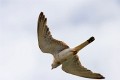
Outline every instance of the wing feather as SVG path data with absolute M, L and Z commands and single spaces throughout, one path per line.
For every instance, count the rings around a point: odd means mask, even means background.
M 90 70 L 89 70 L 81 65 L 80 60 L 79 62 L 79 58 L 76 54 L 74 57 L 68 60 L 62 64 L 62 70 L 68 73 L 79 76 L 87 78 L 98 79 L 104 79 L 104 78 L 101 74 L 97 73 L 94 73 Z
M 43 12 L 41 12 L 38 19 L 38 25 L 37 29 L 38 39 L 39 48 L 40 48 L 42 52 L 46 53 L 50 53 L 53 54 L 58 53 L 63 50 L 69 48 L 69 46 L 63 42 L 55 39 L 53 38 L 50 31 L 49 30 L 49 29 L 47 25 L 47 18 L 45 18 L 45 14 L 44 16 Z

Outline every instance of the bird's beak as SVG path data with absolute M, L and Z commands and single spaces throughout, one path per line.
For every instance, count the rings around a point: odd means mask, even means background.
M 50 69 L 53 70 L 53 67 Z

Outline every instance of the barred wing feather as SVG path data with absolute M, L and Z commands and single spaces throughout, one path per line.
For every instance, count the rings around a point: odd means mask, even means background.
M 51 32 L 50 32 L 48 27 L 47 26 L 47 18 L 45 18 L 45 14 L 44 16 L 43 12 L 41 12 L 38 19 L 38 25 L 37 29 L 38 39 L 38 43 L 40 48 L 42 52 L 47 53 L 55 54 L 58 53 L 63 50 L 67 48 L 68 48 L 70 47 L 63 42 L 58 40 L 57 40 L 52 37 Z
M 68 73 L 79 76 L 87 78 L 98 79 L 104 79 L 104 78 L 101 74 L 97 73 L 93 73 L 92 71 L 87 69 L 88 68 L 83 67 L 79 60 L 79 58 L 76 54 L 73 58 L 71 58 L 62 64 L 62 70 Z

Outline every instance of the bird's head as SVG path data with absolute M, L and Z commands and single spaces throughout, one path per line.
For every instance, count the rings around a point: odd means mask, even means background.
M 51 64 L 52 68 L 53 69 L 58 67 L 61 63 L 60 62 L 56 62 Z

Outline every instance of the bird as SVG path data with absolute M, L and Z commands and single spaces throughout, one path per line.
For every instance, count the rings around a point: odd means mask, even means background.
M 73 48 L 70 48 L 65 42 L 58 40 L 54 38 L 53 37 L 47 25 L 47 19 L 44 14 L 43 12 L 40 12 L 38 19 L 37 32 L 38 41 L 38 45 L 41 50 L 43 53 L 47 53 L 52 54 L 54 59 L 52 65 L 51 63 L 52 69 L 58 68 L 57 67 L 61 65 L 62 65 L 62 70 L 67 73 L 81 77 L 93 79 L 104 79 L 106 78 L 102 75 L 98 73 L 95 73 L 88 69 L 84 67 L 81 63 L 78 55 L 77 54 L 79 51 L 89 44 L 95 40 L 95 38 L 93 36 L 88 39 L 79 45 Z

